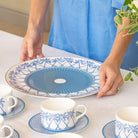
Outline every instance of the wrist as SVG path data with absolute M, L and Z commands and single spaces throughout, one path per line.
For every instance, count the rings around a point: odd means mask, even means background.
M 119 67 L 121 66 L 123 60 L 123 56 L 119 56 L 109 55 L 106 60 L 106 61 Z
M 28 28 L 30 31 L 31 29 L 36 30 L 40 32 L 43 32 L 43 23 L 42 23 L 39 21 L 31 19 L 29 19 Z
M 43 30 L 42 26 L 31 22 L 28 23 L 27 34 L 30 34 L 32 32 L 42 33 L 43 31 Z

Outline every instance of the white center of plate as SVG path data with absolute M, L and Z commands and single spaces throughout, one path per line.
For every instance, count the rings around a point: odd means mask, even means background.
M 54 82 L 60 84 L 66 83 L 66 80 L 64 79 L 55 79 Z

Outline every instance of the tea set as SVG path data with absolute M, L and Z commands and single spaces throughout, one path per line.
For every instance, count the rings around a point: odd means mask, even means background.
M 19 138 L 20 136 L 18 132 L 16 131 L 18 130 L 13 129 L 11 126 L 7 125 L 4 124 L 4 119 L 7 119 L 15 116 L 21 112 L 22 112 L 25 107 L 25 104 L 23 100 L 12 95 L 12 91 L 11 87 L 10 87 L 7 85 L 2 85 L 1 83 L 0 88 L 0 138 Z
M 21 92 L 41 97 L 46 97 L 47 99 L 41 102 L 39 107 L 41 111 L 30 118 L 28 122 L 29 127 L 34 131 L 40 133 L 50 135 L 49 138 L 85 138 L 77 133 L 87 127 L 89 123 L 89 119 L 86 114 L 88 109 L 85 105 L 79 105 L 71 98 L 77 98 L 84 97 L 90 95 L 95 94 L 99 88 L 99 77 L 98 72 L 99 68 L 99 64 L 96 64 L 91 61 L 85 59 L 73 58 L 69 58 L 61 57 L 63 58 L 54 57 L 52 58 L 48 58 L 38 59 L 30 61 L 14 66 L 7 72 L 6 77 L 7 81 L 9 85 L 0 85 L 0 138 L 19 138 L 20 136 L 17 130 L 14 129 L 10 126 L 4 124 L 4 119 L 8 119 L 15 116 L 23 111 L 25 107 L 25 104 L 23 100 L 19 98 L 12 95 L 12 89 L 10 86 Z M 132 107 L 125 107 L 118 110 L 115 115 L 116 120 L 110 122 L 105 125 L 102 130 L 103 136 L 106 138 L 138 138 L 138 107 Z M 80 78 L 73 81 L 76 77 Z M 45 77 L 38 78 L 41 76 L 48 76 Z M 79 86 L 81 81 L 81 88 Z M 50 92 L 46 93 L 45 90 Z M 39 80 L 43 78 L 43 80 Z M 54 76 L 51 75 L 54 74 Z

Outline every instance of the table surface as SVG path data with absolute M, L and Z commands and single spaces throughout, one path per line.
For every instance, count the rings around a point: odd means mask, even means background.
M 88 109 L 87 114 L 87 115 L 89 119 L 89 123 L 88 127 L 81 131 L 82 132 L 77 133 L 81 135 L 85 138 L 103 138 L 102 133 L 102 127 L 110 121 L 115 120 L 115 113 L 119 108 L 127 106 L 138 106 L 138 100 L 137 102 L 138 92 L 138 78 L 134 77 L 135 81 L 133 82 L 126 82 L 121 88 L 119 93 L 114 96 L 109 96 L 98 99 L 97 100 L 96 95 L 92 95 L 87 97 L 77 99 L 73 99 L 78 103 L 76 104 L 82 104 L 86 105 Z M 43 98 L 39 98 L 27 95 L 26 95 L 15 90 L 13 90 L 13 95 L 14 95 L 20 98 L 25 102 L 26 106 L 23 112 L 12 118 L 6 119 L 5 118 L 5 123 L 10 125 L 20 133 L 20 137 L 23 138 L 47 138 L 50 136 L 49 135 L 38 133 L 30 129 L 29 125 L 28 127 L 28 122 L 31 117 L 37 113 L 40 112 L 40 103 L 45 99 Z M 22 43 L 23 38 L 6 32 L 0 31 L 0 84 L 7 84 L 5 80 L 5 74 L 10 67 L 18 63 L 19 63 L 20 49 L 20 47 Z M 45 56 L 45 57 L 54 56 L 65 57 L 76 56 L 78 56 L 61 50 L 56 49 L 46 45 L 43 45 L 43 52 Z M 121 70 L 123 76 L 129 71 Z

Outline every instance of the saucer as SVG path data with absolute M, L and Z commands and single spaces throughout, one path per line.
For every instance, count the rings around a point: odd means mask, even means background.
M 17 98 L 18 100 L 18 105 L 17 103 L 16 107 L 14 107 L 10 113 L 2 116 L 5 118 L 6 120 L 6 118 L 10 118 L 15 116 L 24 110 L 25 106 L 25 104 L 23 100 L 19 98 Z
M 14 129 L 13 135 L 9 138 L 20 138 L 20 136 L 17 130 Z M 7 136 L 8 135 L 6 131 L 5 135 Z
M 42 125 L 41 124 L 41 113 L 39 113 L 35 115 L 31 118 L 30 119 L 28 123 L 29 127 L 33 130 L 40 133 L 47 134 L 52 135 L 50 134 L 60 133 L 58 132 L 49 131 L 45 129 L 44 129 Z M 75 127 L 71 129 L 66 131 L 67 132 L 78 132 L 82 130 L 87 127 L 87 126 L 89 122 L 89 120 L 87 116 L 85 114 L 83 117 L 79 119 Z
M 103 128 L 102 131 L 102 135 L 103 133 L 104 138 L 116 138 L 115 133 L 115 120 L 113 121 L 111 121 L 106 124 Z

